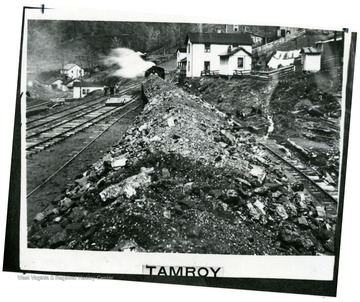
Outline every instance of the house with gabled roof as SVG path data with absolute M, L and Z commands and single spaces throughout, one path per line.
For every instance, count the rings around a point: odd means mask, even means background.
M 227 75 L 230 69 L 241 68 L 245 70 L 245 67 L 251 69 L 251 57 L 253 41 L 249 33 L 189 33 L 186 38 L 185 43 L 187 48 L 186 59 L 187 57 L 186 70 L 186 77 L 199 77 L 205 74 L 220 74 L 220 62 L 221 60 L 223 65 L 221 69 Z M 233 62 L 234 57 L 236 62 L 239 62 L 240 66 L 232 65 L 228 68 L 225 68 L 224 64 Z M 242 56 L 242 65 L 239 60 L 235 58 Z
M 244 47 L 235 47 L 229 46 L 227 51 L 219 55 L 220 59 L 220 65 L 219 74 L 222 75 L 230 76 L 235 74 L 239 75 L 240 74 L 250 74 L 252 65 L 252 53 L 248 52 Z
M 67 64 L 60 70 L 60 74 L 64 75 L 72 79 L 79 78 L 83 76 L 84 75 L 84 71 L 79 65 L 70 63 L 72 64 Z

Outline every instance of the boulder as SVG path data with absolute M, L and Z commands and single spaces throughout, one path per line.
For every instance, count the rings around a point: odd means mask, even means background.
M 130 198 L 136 195 L 136 189 L 141 187 L 148 186 L 151 182 L 151 178 L 150 174 L 154 173 L 154 168 L 146 168 L 142 167 L 140 173 L 136 175 L 130 177 L 120 182 L 121 183 L 111 185 L 105 189 L 100 193 L 101 201 L 106 202 L 109 200 L 113 200 L 120 196 L 125 196 L 123 197 Z
M 276 206 L 275 211 L 280 217 L 284 220 L 288 219 L 289 216 L 288 215 L 284 207 L 284 206 L 279 204 L 279 205 Z
M 111 165 L 113 166 L 111 167 L 115 170 L 119 169 L 120 167 L 124 167 L 126 164 L 127 160 L 128 159 L 122 156 L 119 157 L 114 159 Z

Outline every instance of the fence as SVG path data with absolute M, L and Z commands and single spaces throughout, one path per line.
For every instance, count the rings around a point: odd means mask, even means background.
M 204 70 L 202 71 L 201 72 L 201 76 L 219 76 L 219 70 Z
M 251 74 L 251 70 L 239 70 L 235 69 L 233 72 L 233 75 L 238 76 L 246 75 L 250 75 Z
M 295 66 L 293 65 L 289 65 L 291 66 L 287 66 L 276 69 L 277 70 L 265 71 L 253 72 L 251 73 L 251 77 L 255 79 L 267 81 L 272 80 L 274 80 L 285 77 L 286 76 L 295 72 Z

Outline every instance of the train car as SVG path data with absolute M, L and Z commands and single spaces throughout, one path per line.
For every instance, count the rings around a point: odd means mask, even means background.
M 163 79 L 165 79 L 165 72 L 164 68 L 156 66 L 154 66 L 145 71 L 145 77 L 147 77 L 151 74 L 156 74 Z

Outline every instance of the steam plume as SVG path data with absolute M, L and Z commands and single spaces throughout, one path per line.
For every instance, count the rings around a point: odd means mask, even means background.
M 132 50 L 127 48 L 118 48 L 112 50 L 109 56 L 104 58 L 104 64 L 109 65 L 115 64 L 120 67 L 111 75 L 127 78 L 132 78 L 140 76 L 143 76 L 145 71 L 156 64 L 152 62 L 148 62 L 143 60 L 140 55 L 136 53 Z

